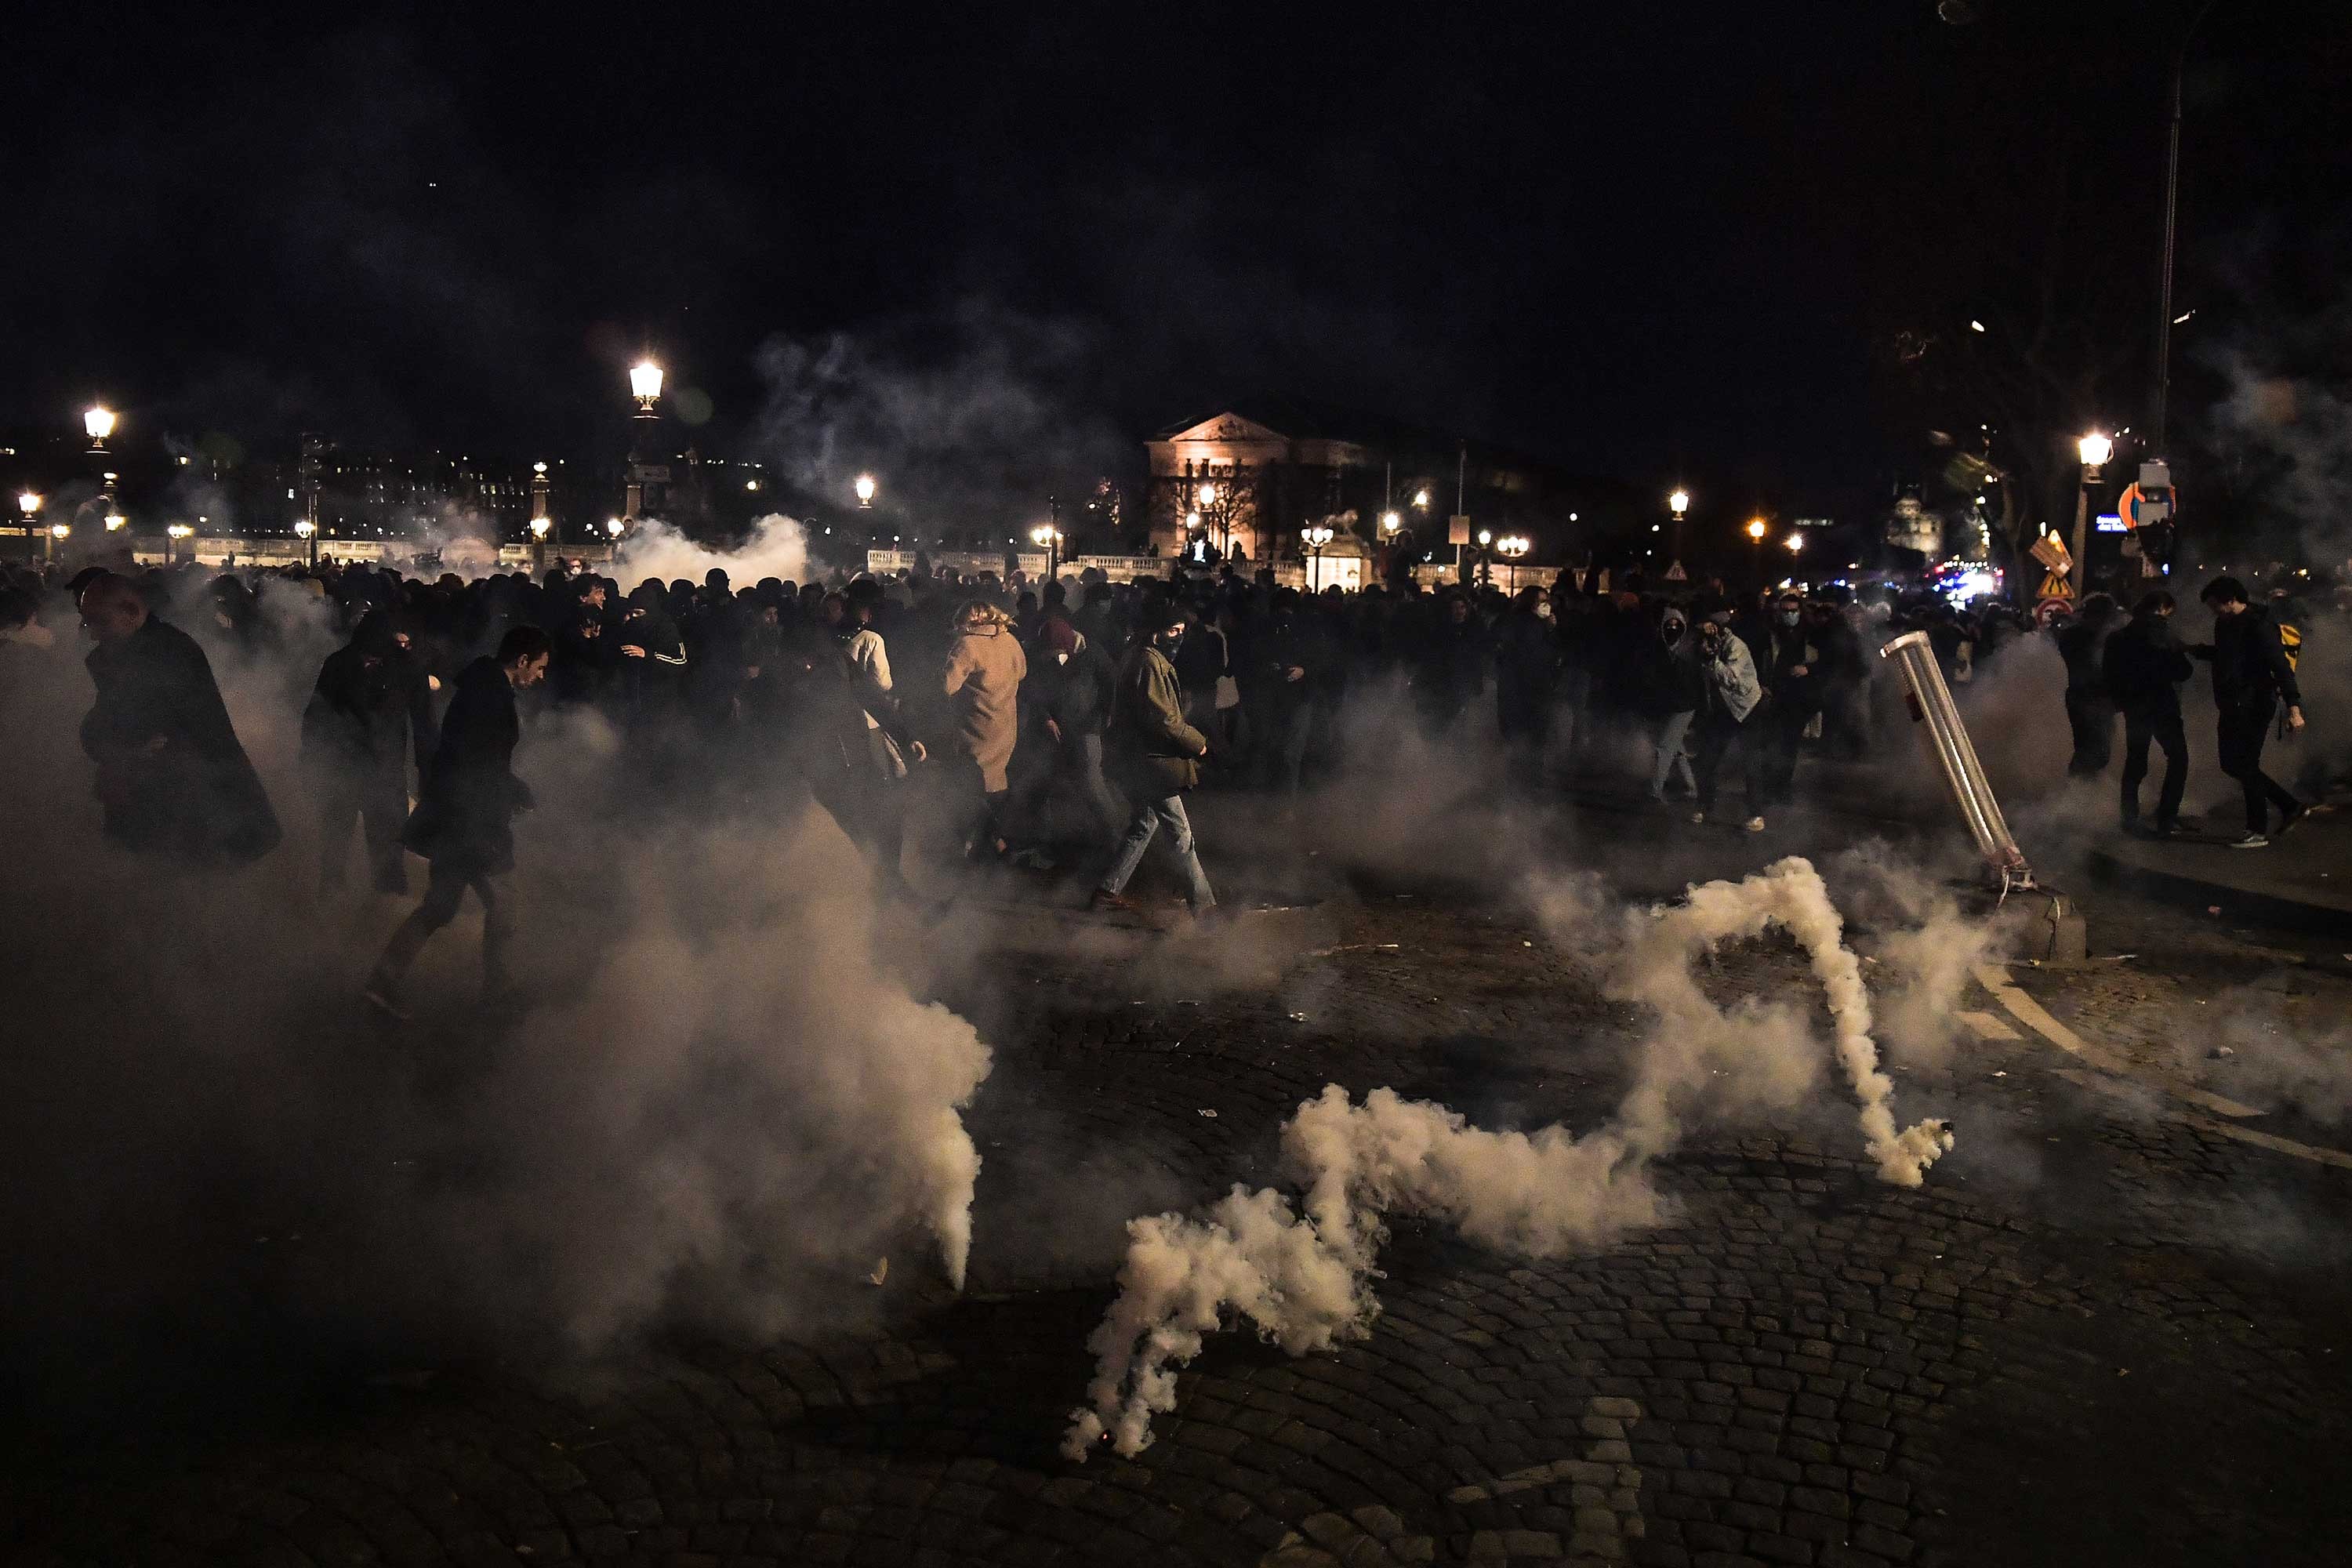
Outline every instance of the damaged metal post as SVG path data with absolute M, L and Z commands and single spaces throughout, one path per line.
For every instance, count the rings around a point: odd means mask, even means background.
M 1903 672 L 1913 717 L 1927 726 L 1931 746 L 1953 797 L 1986 863 L 2003 891 L 2034 886 L 2032 870 L 2007 826 L 1937 665 L 1927 632 L 1916 631 L 1893 638 L 1881 649 L 1882 657 L 1895 661 Z

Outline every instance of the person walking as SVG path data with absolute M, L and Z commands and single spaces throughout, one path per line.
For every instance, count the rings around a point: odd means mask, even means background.
M 2095 777 L 2102 773 L 2111 759 L 2116 707 L 2103 679 L 2102 656 L 2117 608 L 2115 600 L 2105 594 L 2092 594 L 2084 599 L 2079 616 L 2054 637 L 2066 670 L 2067 681 L 2063 700 L 2073 739 L 2069 777 Z
M 1215 900 L 1200 861 L 1181 795 L 1198 784 L 1200 761 L 1208 752 L 1206 738 L 1184 721 L 1181 689 L 1171 656 L 1180 648 L 1186 626 L 1180 611 L 1168 609 L 1156 617 L 1160 625 L 1135 638 L 1120 666 L 1108 736 L 1117 781 L 1135 804 L 1115 859 L 1093 895 L 1092 909 L 1134 910 L 1123 891 L 1160 830 L 1167 828 L 1169 847 L 1186 883 L 1189 905 L 1196 921 L 1214 910 Z
M 545 631 L 522 624 L 506 631 L 495 654 L 475 659 L 459 675 L 417 806 L 409 817 L 404 836 L 407 847 L 431 863 L 427 889 L 419 905 L 395 931 L 362 988 L 368 1003 L 397 1020 L 408 1017 L 400 997 L 403 979 L 427 941 L 454 919 L 469 888 L 484 910 L 483 998 L 487 1005 L 502 1005 L 509 996 L 504 959 L 516 920 L 505 879 L 514 867 L 513 817 L 534 805 L 530 788 L 512 772 L 512 756 L 521 733 L 515 693 L 540 683 L 548 669 L 552 644 Z
M 2101 672 L 2107 700 L 2125 719 L 2125 757 L 2121 785 L 2122 826 L 2126 832 L 2140 832 L 2139 791 L 2147 770 L 2150 743 L 2162 747 L 2166 765 L 2152 829 L 2158 837 L 2175 833 L 2187 779 L 2187 752 L 2178 686 L 2191 677 L 2194 668 L 2170 626 L 2177 602 L 2168 591 L 2152 589 L 2137 603 L 2129 621 L 2105 640 Z
M 1668 784 L 1678 778 L 1685 796 L 1696 796 L 1697 790 L 1687 743 L 1695 717 L 1705 695 L 1703 678 L 1688 644 L 1687 617 L 1679 606 L 1669 605 L 1660 614 L 1655 640 L 1632 651 L 1622 666 L 1634 706 L 1651 728 L 1654 761 L 1646 795 L 1653 803 L 1664 804 Z
M 2208 583 L 2200 598 L 2215 615 L 2214 640 L 2188 650 L 2210 663 L 2217 711 L 2220 764 L 2223 772 L 2239 782 L 2244 795 L 2246 832 L 2232 842 L 2235 847 L 2250 849 L 2268 847 L 2268 809 L 2274 804 L 2282 814 L 2278 832 L 2284 833 L 2304 816 L 2309 808 L 2262 771 L 2262 751 L 2273 719 L 2284 701 L 2285 729 L 2292 733 L 2305 725 L 2294 670 L 2287 658 L 2277 625 L 2265 610 L 2252 604 L 2242 581 L 2225 575 Z
M 965 838 L 967 853 L 1003 855 L 1007 847 L 1002 812 L 1010 789 L 1008 767 L 1019 737 L 1018 691 L 1027 671 L 1026 658 L 1006 612 L 986 600 L 974 599 L 961 606 L 941 678 L 941 689 L 949 704 L 954 751 L 964 760 L 968 788 L 977 785 Z
M 1736 744 L 1741 755 L 1745 791 L 1750 815 L 1743 826 L 1748 833 L 1762 832 L 1767 825 L 1759 811 L 1764 793 L 1765 763 L 1751 722 L 1762 700 L 1762 689 L 1747 643 L 1729 630 L 1720 612 L 1703 617 L 1693 654 L 1703 685 L 1703 699 L 1697 720 L 1695 766 L 1697 797 L 1693 824 L 1704 824 L 1716 808 L 1717 774 L 1725 753 Z
M 79 729 L 80 744 L 97 766 L 96 793 L 103 807 L 103 833 L 113 844 L 145 857 L 210 865 L 251 863 L 276 847 L 282 832 L 264 786 L 241 744 L 203 648 L 188 634 L 152 615 L 140 588 L 122 576 L 103 573 L 82 588 L 79 602 L 81 622 L 95 644 L 86 661 L 96 697 Z
M 326 657 L 301 720 L 300 759 L 318 816 L 320 886 L 335 889 L 342 885 L 352 818 L 359 817 L 376 891 L 404 896 L 410 890 L 402 838 L 408 812 L 408 779 L 412 756 L 420 779 L 436 745 L 431 688 L 423 665 L 411 652 L 409 636 L 388 610 L 370 610 L 345 646 Z

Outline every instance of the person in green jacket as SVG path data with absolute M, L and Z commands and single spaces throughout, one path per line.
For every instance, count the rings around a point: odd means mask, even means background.
M 1205 738 L 1184 720 L 1183 692 L 1171 658 L 1186 632 L 1182 613 L 1171 607 L 1162 612 L 1157 627 L 1136 637 L 1120 666 L 1108 735 L 1114 781 L 1134 804 L 1117 857 L 1093 896 L 1092 908 L 1130 910 L 1136 906 L 1122 892 L 1162 826 L 1170 830 L 1169 843 L 1185 879 L 1191 910 L 1197 920 L 1215 909 L 1214 898 L 1197 855 L 1194 838 L 1182 802 L 1182 792 L 1198 784 L 1200 759 L 1209 751 Z

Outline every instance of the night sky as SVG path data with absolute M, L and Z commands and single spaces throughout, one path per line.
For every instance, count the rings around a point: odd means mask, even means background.
M 322 427 L 354 444 L 572 451 L 604 439 L 624 407 L 623 365 L 645 343 L 709 404 L 711 447 L 778 460 L 856 461 L 894 438 L 1017 447 L 1069 468 L 1137 456 L 1129 443 L 1158 426 L 1254 392 L 1321 397 L 1481 437 L 1644 485 L 1675 474 L 1790 511 L 1868 507 L 1923 457 L 1924 412 L 1886 374 L 1895 333 L 1983 310 L 2062 217 L 2124 332 L 2150 332 L 2162 156 L 2164 58 L 2189 6 L 1979 2 L 1971 26 L 1947 26 L 1931 2 L 1299 11 L 1193 6 L 1090 11 L 845 7 L 710 20 L 683 8 L 484 7 L 374 23 L 335 9 L 193 14 L 167 26 L 135 9 L 58 8 L 12 41 L 15 122 L 2 423 L 63 426 L 101 395 L 146 430 L 227 431 L 259 447 Z M 2191 69 L 2183 186 L 2184 416 L 2216 396 L 2215 344 L 2340 306 L 2347 195 L 2344 7 L 2222 5 L 2204 25 Z

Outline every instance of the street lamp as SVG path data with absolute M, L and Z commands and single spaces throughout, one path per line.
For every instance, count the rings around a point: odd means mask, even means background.
M 1033 527 L 1030 535 L 1033 543 L 1046 549 L 1049 554 L 1048 583 L 1057 580 L 1058 574 L 1058 546 L 1062 537 L 1060 531 L 1049 522 Z
M 1760 516 L 1751 519 L 1746 526 L 1746 531 L 1752 542 L 1756 574 L 1759 584 L 1764 581 L 1761 551 L 1768 529 L 1766 521 Z
M 192 526 L 182 521 L 169 524 L 165 531 L 167 542 L 164 552 L 166 565 L 173 563 L 176 544 L 191 538 L 194 531 Z
M 545 563 L 545 544 L 551 524 L 551 519 L 543 516 L 530 518 L 528 527 L 532 538 L 533 569 L 535 573 L 543 570 Z
M 1802 534 L 1792 532 L 1784 542 L 1786 548 L 1793 554 L 1801 552 L 1805 542 Z
M 641 416 L 653 417 L 655 405 L 660 395 L 665 375 L 660 366 L 648 357 L 633 365 L 628 372 L 632 395 L 639 405 Z
M 1416 510 L 1426 511 L 1431 504 L 1431 493 L 1425 487 L 1417 489 L 1412 497 L 1412 503 Z
M 1684 521 L 1692 500 L 1686 489 L 1678 487 L 1667 497 L 1673 526 L 1670 541 L 1670 563 L 1679 563 L 1683 553 Z
M 2090 488 L 2100 481 L 2102 466 L 2112 458 L 2115 447 L 2111 437 L 2095 430 L 2082 437 L 2076 444 L 2081 466 L 2077 492 L 2077 505 L 2072 541 L 2073 555 L 2070 574 L 2072 597 L 2079 604 L 2087 587 L 2087 536 Z
M 1516 574 L 1517 563 L 1531 549 L 1531 542 L 1524 536 L 1509 535 L 1496 541 L 1496 550 L 1507 558 L 1510 567 L 1510 591 L 1516 593 Z
M 854 489 L 861 510 L 870 510 L 877 489 L 877 481 L 871 474 L 860 474 L 856 479 Z
M 309 566 L 314 570 L 317 565 L 316 525 L 308 516 L 296 520 L 293 526 L 297 537 L 305 542 Z
M 104 451 L 106 441 L 112 434 L 116 422 L 116 416 L 101 405 L 92 406 L 84 412 L 83 420 L 86 433 L 91 443 L 91 451 Z
M 1310 560 L 1307 582 L 1308 594 L 1316 593 L 1320 554 L 1333 538 L 1333 530 L 1326 524 L 1317 523 L 1301 528 L 1301 538 L 1310 549 Z
M 127 525 L 127 518 L 120 512 L 110 512 L 104 518 L 104 526 L 108 532 L 121 531 Z
M 605 528 L 611 539 L 616 546 L 626 526 L 620 517 L 609 517 L 606 522 Z

